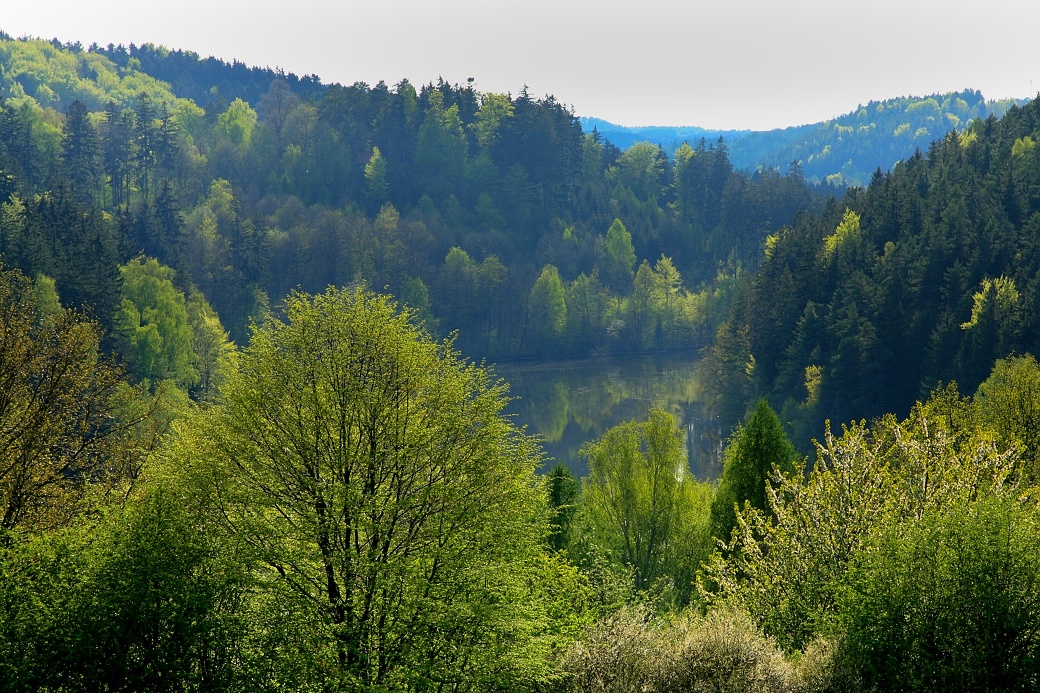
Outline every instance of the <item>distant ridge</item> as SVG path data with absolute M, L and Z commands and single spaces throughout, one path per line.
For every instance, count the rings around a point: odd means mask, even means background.
M 621 149 L 626 149 L 637 142 L 649 142 L 660 145 L 669 155 L 684 142 L 694 143 L 702 138 L 713 141 L 722 136 L 727 142 L 734 141 L 753 132 L 749 130 L 715 130 L 692 126 L 648 126 L 628 127 L 614 124 L 596 117 L 580 117 L 584 132 L 592 132 L 594 128 L 598 134 Z
M 764 167 L 787 170 L 793 162 L 798 162 L 805 177 L 812 182 L 828 182 L 834 185 L 866 185 L 876 170 L 888 171 L 896 162 L 911 157 L 918 148 L 924 148 L 953 129 L 963 130 L 974 120 L 1002 116 L 1009 108 L 1027 103 L 1025 99 L 986 100 L 978 90 L 965 90 L 959 92 L 903 97 L 871 102 L 851 112 L 823 122 L 766 131 L 712 130 L 692 126 L 672 127 L 664 126 L 624 127 L 591 117 L 581 118 L 583 128 L 588 132 L 594 127 L 601 136 L 623 150 L 638 142 L 649 142 L 659 145 L 670 155 L 685 141 L 694 144 L 703 138 L 711 142 L 722 136 L 734 167 L 749 171 Z

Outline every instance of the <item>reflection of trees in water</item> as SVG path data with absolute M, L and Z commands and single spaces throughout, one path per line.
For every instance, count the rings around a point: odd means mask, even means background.
M 511 392 L 517 399 L 509 409 L 517 414 L 517 422 L 543 437 L 547 455 L 569 465 L 579 477 L 586 473 L 585 464 L 578 454 L 582 444 L 597 438 L 609 428 L 624 421 L 645 419 L 651 408 L 660 408 L 672 414 L 687 433 L 687 448 L 691 470 L 701 479 L 713 479 L 720 475 L 720 453 L 725 432 L 719 419 L 705 412 L 701 404 L 703 393 L 695 373 L 696 361 L 689 357 L 657 357 L 591 360 L 576 362 L 532 362 L 499 366 L 498 373 L 512 385 Z
M 617 380 L 609 375 L 600 379 L 588 371 L 582 379 L 575 373 L 564 377 L 572 381 L 567 385 L 575 395 L 571 409 L 572 421 L 585 433 L 603 430 L 602 421 L 611 418 L 611 414 L 626 397 L 625 389 Z
M 560 441 L 568 422 L 569 400 L 567 387 L 561 382 L 548 382 L 542 387 L 531 389 L 528 401 L 530 424 L 545 441 L 551 443 Z

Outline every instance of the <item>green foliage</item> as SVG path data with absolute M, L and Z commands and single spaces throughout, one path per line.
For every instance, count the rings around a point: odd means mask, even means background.
M 867 684 L 882 690 L 929 691 L 942 690 L 1028 690 L 1040 679 L 1040 637 L 1036 628 L 1040 620 L 1040 531 L 1034 509 L 1024 508 L 1014 499 L 987 498 L 977 503 L 929 511 L 914 523 L 890 525 L 872 544 L 871 550 L 862 552 L 850 570 L 849 591 L 843 606 L 847 654 L 858 666 Z
M 551 531 L 549 542 L 553 549 L 558 551 L 566 549 L 570 545 L 572 536 L 572 522 L 577 509 L 577 501 L 579 494 L 579 484 L 567 466 L 561 462 L 556 464 L 547 475 L 546 484 L 549 496 L 549 504 L 552 514 L 550 519 Z
M 852 426 L 838 439 L 828 433 L 818 450 L 811 472 L 776 478 L 777 487 L 767 487 L 769 514 L 747 504 L 737 515 L 737 527 L 728 557 L 716 552 L 706 569 L 702 589 L 711 604 L 735 597 L 746 607 L 758 623 L 788 651 L 799 650 L 834 627 L 850 565 L 885 528 L 918 518 L 932 511 L 963 506 L 986 494 L 1003 495 L 1014 489 L 1007 482 L 1016 462 L 1012 454 L 999 452 L 991 445 L 936 414 L 944 407 L 937 400 L 921 406 L 903 423 L 887 417 L 870 432 L 862 426 Z
M 499 132 L 504 120 L 514 116 L 514 106 L 508 95 L 493 93 L 482 94 L 480 110 L 476 113 L 476 121 L 474 125 L 478 142 L 485 151 L 491 150 L 500 138 Z
M 220 130 L 234 145 L 239 146 L 249 145 L 258 118 L 257 114 L 249 104 L 239 99 L 235 99 L 228 107 L 226 111 L 218 116 L 217 123 Z
M 0 531 L 58 526 L 68 522 L 94 481 L 101 486 L 122 481 L 127 472 L 123 455 L 123 431 L 113 415 L 120 398 L 120 370 L 99 356 L 100 329 L 97 324 L 70 310 L 53 311 L 53 303 L 41 313 L 32 282 L 16 271 L 0 269 Z
M 604 551 L 616 564 L 631 569 L 634 590 L 645 591 L 654 588 L 671 593 L 671 598 L 681 604 L 689 599 L 694 573 L 708 550 L 708 517 L 711 498 L 710 486 L 695 480 L 690 473 L 683 446 L 683 433 L 669 413 L 653 408 L 645 422 L 627 422 L 611 428 L 597 441 L 586 444 L 581 453 L 588 461 L 590 475 L 583 480 L 580 509 L 583 540 Z
M 605 265 L 603 269 L 608 284 L 614 288 L 627 286 L 633 279 L 633 273 L 637 260 L 634 247 L 632 243 L 632 237 L 620 219 L 615 219 L 607 230 L 606 239 L 606 250 Z
M 379 207 L 388 200 L 390 191 L 387 164 L 378 147 L 373 147 L 372 154 L 364 169 L 366 189 L 369 200 L 374 206 Z
M 196 399 L 206 399 L 216 394 L 233 367 L 235 348 L 217 315 L 201 293 L 193 291 L 189 294 L 186 304 L 188 324 L 191 330 L 191 349 L 193 357 L 192 364 L 199 374 L 193 393 Z
M 664 190 L 666 170 L 668 159 L 661 147 L 647 142 L 641 142 L 631 146 L 618 158 L 617 171 L 619 181 L 643 199 L 658 199 Z
M 240 370 L 225 382 L 218 404 L 192 418 L 169 453 L 168 467 L 185 470 L 192 496 L 202 501 L 205 514 L 253 555 L 263 590 L 299 616 L 307 641 L 284 654 L 309 658 L 322 685 L 378 688 L 419 687 L 445 680 L 457 687 L 517 685 L 549 676 L 548 655 L 566 615 L 543 580 L 547 507 L 533 475 L 541 453 L 502 414 L 504 391 L 482 368 L 463 362 L 448 346 L 434 344 L 385 298 L 356 291 L 329 290 L 321 296 L 292 295 L 286 303 L 286 322 L 272 320 L 259 327 L 239 357 Z
M 155 690 L 239 690 L 243 673 L 237 641 L 244 635 L 237 612 L 243 585 L 239 564 L 219 554 L 186 513 L 180 497 L 154 490 L 124 511 L 114 510 L 99 521 L 78 524 L 56 533 L 36 536 L 0 554 L 0 674 L 5 690 L 112 691 Z
M 22 94 L 41 106 L 62 110 L 77 100 L 97 111 L 111 100 L 128 108 L 143 91 L 158 101 L 171 104 L 176 101 L 168 85 L 140 71 L 120 70 L 111 60 L 96 53 L 67 51 L 41 40 L 8 40 L 0 40 L 0 61 L 5 68 L 0 77 L 0 88 L 6 94 L 14 96 Z
M 685 295 L 680 272 L 690 287 L 712 281 L 720 265 L 753 260 L 759 231 L 766 235 L 812 201 L 803 180 L 793 175 L 779 187 L 775 178 L 734 173 L 723 142 L 695 149 L 674 185 L 665 150 L 648 144 L 624 153 L 592 136 L 587 143 L 577 118 L 555 98 L 478 93 L 469 85 L 323 85 L 314 78 L 301 79 L 149 45 L 105 48 L 6 40 L 0 58 L 5 75 L 18 74 L 0 111 L 0 201 L 17 191 L 24 204 L 3 229 L 0 251 L 27 274 L 53 276 L 64 304 L 93 306 L 107 329 L 120 306 L 117 267 L 143 254 L 176 269 L 184 287 L 197 286 L 237 343 L 248 341 L 248 325 L 295 287 L 311 292 L 360 280 L 398 293 L 409 277 L 430 288 L 430 313 L 447 330 L 458 330 L 458 348 L 472 355 L 507 356 L 551 351 L 568 354 L 686 348 L 709 336 L 718 320 Z M 565 289 L 580 275 L 603 283 L 588 293 L 580 333 L 569 330 L 547 347 L 528 340 L 525 296 L 535 278 L 532 267 L 557 266 Z M 445 250 L 458 247 L 477 263 L 470 293 L 448 293 L 439 275 Z M 672 264 L 663 291 L 656 275 L 636 302 L 626 301 L 639 261 L 667 257 Z M 104 97 L 77 92 L 68 100 L 59 83 L 73 67 L 80 87 L 95 78 Z M 144 73 L 159 76 L 194 103 L 149 86 Z M 390 203 L 398 217 L 389 232 L 381 217 Z M 61 189 L 82 208 L 55 205 Z M 30 63 L 43 65 L 31 79 L 18 71 Z M 724 196 L 729 180 L 742 181 L 736 196 Z M 27 91 L 53 102 L 41 107 Z M 604 236 L 613 219 L 620 225 Z
M 723 473 L 711 507 L 711 535 L 727 543 L 736 524 L 736 512 L 747 504 L 761 511 L 768 511 L 767 500 L 769 487 L 777 476 L 788 476 L 794 473 L 795 450 L 784 432 L 781 422 L 765 400 L 759 400 L 754 412 L 745 425 L 737 429 L 723 454 Z
M 837 227 L 833 234 L 824 238 L 823 254 L 825 261 L 830 262 L 840 250 L 859 242 L 861 238 L 861 227 L 859 215 L 850 210 L 846 210 L 841 223 Z
M 718 339 L 716 364 L 725 371 L 717 380 L 733 394 L 732 407 L 742 406 L 747 398 L 743 388 L 733 387 L 753 354 L 755 366 L 748 379 L 751 392 L 785 404 L 782 413 L 804 451 L 826 418 L 840 423 L 892 413 L 903 417 L 926 392 L 941 382 L 957 382 L 971 391 L 987 376 L 997 359 L 1032 350 L 1040 335 L 1040 322 L 1029 309 L 1038 293 L 1034 280 L 1040 261 L 1035 240 L 1040 221 L 1037 213 L 1035 156 L 1026 150 L 1013 155 L 1014 143 L 1037 133 L 1036 104 L 1009 111 L 1002 120 L 975 121 L 963 132 L 950 134 L 886 173 L 878 172 L 866 189 L 850 189 L 840 203 L 832 203 L 823 215 L 809 215 L 773 237 L 759 269 L 732 310 L 727 335 L 747 335 L 746 341 Z
M 174 270 L 159 264 L 154 258 L 139 258 L 121 267 L 123 282 L 123 302 L 117 321 L 120 332 L 129 343 L 128 359 L 131 374 L 138 381 L 172 380 L 180 387 L 187 389 L 199 382 L 200 374 L 194 363 L 193 343 L 196 339 L 191 325 L 184 295 L 174 285 Z M 213 368 L 216 364 L 217 355 L 210 352 L 207 377 L 212 385 Z M 205 329 L 204 309 L 196 312 L 196 325 L 200 331 Z M 210 350 L 213 345 L 198 341 L 201 349 L 219 352 L 219 347 Z M 210 326 L 211 331 L 219 329 L 219 323 Z
M 1035 487 L 1040 481 L 1040 367 L 1033 356 L 1026 355 L 1021 357 L 1010 357 L 997 362 L 988 378 L 981 383 L 973 398 L 973 404 L 982 425 L 994 433 L 997 443 L 1003 448 L 1015 448 L 1021 461 L 1022 487 Z
M 532 341 L 537 345 L 536 349 L 544 353 L 553 353 L 554 348 L 563 335 L 564 329 L 567 323 L 567 310 L 565 290 L 557 268 L 548 264 L 542 271 L 532 287 L 528 301 L 528 308 Z

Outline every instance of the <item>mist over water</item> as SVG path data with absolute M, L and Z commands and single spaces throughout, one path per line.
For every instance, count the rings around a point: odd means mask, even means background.
M 651 355 L 586 359 L 575 361 L 545 361 L 499 364 L 494 371 L 510 385 L 510 394 L 515 398 L 505 410 L 514 416 L 517 423 L 543 439 L 543 447 L 550 458 L 546 470 L 558 460 L 568 465 L 577 478 L 588 474 L 586 461 L 579 454 L 582 445 L 599 437 L 609 428 L 628 420 L 645 420 L 651 408 L 658 407 L 672 414 L 685 431 L 690 470 L 701 480 L 713 480 L 721 474 L 721 448 L 733 425 L 722 422 L 706 411 L 696 375 L 698 359 L 695 355 Z

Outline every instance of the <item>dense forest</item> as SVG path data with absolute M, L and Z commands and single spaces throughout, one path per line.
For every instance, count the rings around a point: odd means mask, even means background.
M 117 269 L 143 254 L 176 271 L 179 292 L 200 291 L 239 344 L 247 338 L 247 326 L 294 288 L 312 292 L 359 281 L 391 292 L 424 316 L 435 334 L 459 330 L 458 345 L 467 355 L 492 357 L 686 348 L 705 341 L 721 318 L 738 272 L 756 265 L 762 240 L 803 211 L 820 207 L 822 195 L 804 181 L 797 167 L 746 174 L 733 170 L 724 141 L 692 143 L 669 155 L 645 142 L 623 152 L 583 132 L 576 118 L 552 97 L 477 93 L 470 85 L 336 85 L 317 91 L 312 80 L 273 78 L 255 104 L 229 95 L 248 92 L 258 75 L 231 64 L 214 73 L 211 62 L 157 49 L 135 49 L 122 66 L 106 58 L 118 49 L 88 50 L 42 42 L 8 41 L 3 44 L 3 141 L 11 186 L 1 246 L 9 266 L 54 278 L 64 305 L 91 305 L 105 328 L 112 330 L 120 308 Z M 142 70 L 155 62 L 174 85 L 216 81 L 214 98 L 201 108 Z M 98 266 L 90 296 L 73 287 L 83 262 Z M 246 83 L 238 93 L 222 84 L 240 73 Z M 80 219 L 79 239 L 68 238 L 70 218 Z
M 863 187 L 837 188 L 807 183 L 801 160 L 778 168 L 735 168 L 727 140 L 684 142 L 671 151 L 644 141 L 622 150 L 590 131 L 554 97 L 481 93 L 471 85 L 337 85 L 152 46 L 103 48 L 4 38 L 0 53 L 0 691 L 545 691 L 572 692 L 1033 690 L 1040 681 L 1040 440 L 1037 292 L 1040 287 L 1040 102 L 962 122 Z M 481 359 L 675 350 L 703 350 L 701 382 L 719 413 L 740 422 L 724 445 L 722 477 L 709 483 L 690 474 L 684 428 L 663 408 L 616 426 L 582 448 L 587 477 L 546 461 L 539 442 L 504 414 L 509 389 Z
M 877 173 L 867 189 L 853 189 L 823 214 L 805 217 L 768 239 L 759 273 L 747 283 L 712 348 L 720 390 L 764 393 L 794 426 L 802 445 L 817 436 L 824 418 L 840 423 L 891 412 L 903 415 L 933 387 L 954 381 L 972 391 L 985 379 L 996 359 L 1036 351 L 1040 336 L 1037 314 L 1040 260 L 1037 253 L 1040 169 L 1035 151 L 1039 111 L 1035 102 L 943 137 L 887 174 Z M 739 394 L 733 401 L 743 407 Z

